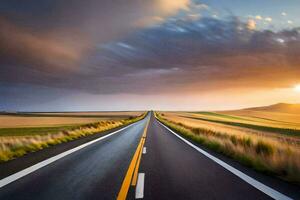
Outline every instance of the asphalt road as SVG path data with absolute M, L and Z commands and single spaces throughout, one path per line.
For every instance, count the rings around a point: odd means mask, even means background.
M 130 186 L 126 199 L 135 199 L 137 190 L 144 199 L 185 199 L 228 199 L 232 200 L 239 199 L 272 199 L 267 195 L 260 191 L 223 167 L 197 151 L 174 135 L 156 120 L 150 113 L 146 118 L 113 135 L 96 142 L 62 158 L 28 175 L 0 188 L 0 199 L 10 200 L 25 199 L 31 200 L 40 199 L 109 199 L 116 199 L 121 187 L 124 183 L 134 156 L 139 155 L 141 159 L 136 159 L 140 165 L 135 165 L 139 174 L 143 173 L 144 177 L 142 187 L 138 188 L 141 184 L 139 178 L 136 186 Z M 18 159 L 10 163 L 0 165 L 0 179 L 19 170 L 44 159 L 45 154 L 54 155 L 77 145 L 96 139 L 102 135 L 91 138 L 76 141 L 38 152 L 32 155 Z M 220 155 L 209 152 L 232 166 L 278 191 L 294 199 L 300 199 L 300 190 L 298 186 L 292 185 L 276 179 L 259 174 L 250 169 L 244 168 L 235 162 Z M 144 153 L 139 153 L 138 147 L 143 139 Z M 150 120 L 149 127 L 145 129 L 148 120 Z M 111 132 L 106 132 L 104 136 Z
M 147 153 L 143 158 L 141 165 L 141 171 L 145 172 L 145 199 L 203 199 L 262 199 L 270 199 L 270 198 L 226 170 L 220 166 L 199 153 L 181 141 L 173 135 L 166 129 L 153 120 L 150 127 L 148 129 L 148 136 L 146 142 Z
M 47 199 L 51 200 L 56 199 L 70 199 L 74 200 L 79 199 L 115 199 L 117 196 L 129 164 L 141 137 L 148 118 L 147 117 L 143 120 L 138 122 L 132 126 L 116 134 L 73 153 L 30 174 L 1 188 L 0 189 L 0 200 L 36 200 Z
M 139 172 L 145 174 L 144 183 L 144 200 L 157 199 L 182 199 L 186 200 L 193 199 L 197 200 L 202 199 L 227 199 L 231 200 L 240 199 L 246 200 L 247 199 L 273 199 L 247 183 L 237 176 L 225 169 L 220 165 L 200 153 L 181 140 L 164 127 L 152 116 L 148 130 L 145 145 L 147 153 L 143 155 Z M 277 179 L 265 176 L 244 168 L 238 164 L 234 163 L 236 168 L 260 181 L 268 186 L 274 186 L 274 189 L 294 199 L 300 199 L 300 188 L 294 185 L 291 185 Z M 134 190 L 130 193 L 132 199 L 134 196 Z M 224 158 L 225 161 L 233 162 L 228 159 Z

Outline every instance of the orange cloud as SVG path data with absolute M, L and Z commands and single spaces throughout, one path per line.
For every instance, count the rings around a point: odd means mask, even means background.
M 247 23 L 247 27 L 249 30 L 253 30 L 256 29 L 256 24 L 255 20 L 251 19 L 249 19 Z
M 68 68 L 78 62 L 82 55 L 83 47 L 85 45 L 83 40 L 77 41 L 76 45 L 65 39 L 60 38 L 51 36 L 46 33 L 35 33 L 29 29 L 18 27 L 12 24 L 8 21 L 0 18 L 0 49 L 0 53 L 4 58 L 13 60 L 13 62 L 18 62 L 24 64 L 28 64 L 39 65 L 39 68 L 42 68 L 46 66 L 50 66 L 55 69 L 56 68 Z
M 175 13 L 179 10 L 183 9 L 184 10 L 188 10 L 188 7 L 190 3 L 190 0 L 156 0 L 157 2 L 157 4 L 158 10 L 159 8 L 162 13 L 162 14 L 166 15 L 170 15 Z

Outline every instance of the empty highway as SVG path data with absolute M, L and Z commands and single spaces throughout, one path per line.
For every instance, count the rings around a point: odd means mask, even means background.
M 118 130 L 114 130 L 54 147 L 17 159 L 5 164 L 0 164 L 0 199 L 6 200 L 65 199 L 139 199 L 231 199 L 300 199 L 300 191 L 297 186 L 285 183 L 276 179 L 261 175 L 244 168 L 234 162 L 205 150 L 205 153 L 195 145 L 184 140 L 155 119 L 151 112 L 143 120 Z

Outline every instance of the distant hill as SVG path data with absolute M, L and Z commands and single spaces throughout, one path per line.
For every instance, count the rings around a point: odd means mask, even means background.
M 243 110 L 258 111 L 274 112 L 285 113 L 296 114 L 300 114 L 300 104 L 295 104 L 281 103 L 277 103 L 279 104 L 269 105 L 271 106 L 256 107 L 243 109 Z

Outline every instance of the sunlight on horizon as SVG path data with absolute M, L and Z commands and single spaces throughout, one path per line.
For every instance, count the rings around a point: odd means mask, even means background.
M 298 84 L 294 86 L 294 90 L 298 92 L 300 92 L 300 84 Z

